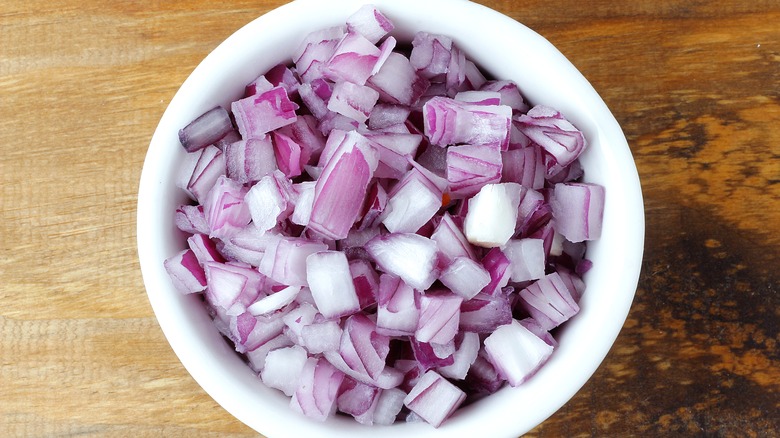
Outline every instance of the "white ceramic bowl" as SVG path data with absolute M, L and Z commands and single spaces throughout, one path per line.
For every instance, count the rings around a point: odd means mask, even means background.
M 595 264 L 585 277 L 587 289 L 582 299 L 580 314 L 565 324 L 559 335 L 560 345 L 546 365 L 531 379 L 516 389 L 508 387 L 476 403 L 462 408 L 438 429 L 423 423 L 403 423 L 382 427 L 365 427 L 346 417 L 336 416 L 323 423 L 310 420 L 290 410 L 289 400 L 276 390 L 266 388 L 215 329 L 198 297 L 181 295 L 173 288 L 163 267 L 163 260 L 185 247 L 185 240 L 173 224 L 173 211 L 186 198 L 175 186 L 175 175 L 184 155 L 176 134 L 181 127 L 216 104 L 227 104 L 241 96 L 245 84 L 279 62 L 285 62 L 306 32 L 341 23 L 364 2 L 353 0 L 333 2 L 297 0 L 265 14 L 237 31 L 206 57 L 176 93 L 154 133 L 143 168 L 138 199 L 138 251 L 145 285 L 152 307 L 171 346 L 190 374 L 219 404 L 245 424 L 268 437 L 364 437 L 369 432 L 373 438 L 478 436 L 515 437 L 529 431 L 559 409 L 582 387 L 604 359 L 625 321 L 636 289 L 643 251 L 644 211 L 638 175 L 624 135 L 607 106 L 577 69 L 549 42 L 516 21 L 493 10 L 466 0 L 377 0 L 373 1 L 396 25 L 395 37 L 408 41 L 417 30 L 448 35 L 479 65 L 498 78 L 514 80 L 531 103 L 543 103 L 559 110 L 585 133 L 590 145 L 581 159 L 588 180 L 607 187 L 602 239 L 589 244 L 587 255 Z

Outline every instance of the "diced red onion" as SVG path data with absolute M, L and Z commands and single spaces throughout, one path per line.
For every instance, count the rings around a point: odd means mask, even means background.
M 440 208 L 443 193 L 418 171 L 414 169 L 405 175 L 403 179 L 394 187 L 388 195 L 387 207 L 383 213 L 382 224 L 392 233 L 415 233 L 436 214 Z
M 435 427 L 439 426 L 462 404 L 466 397 L 465 393 L 433 370 L 429 370 L 420 379 L 404 400 L 404 404 L 413 412 Z
M 347 376 L 340 387 L 340 393 L 337 400 L 337 407 L 338 411 L 353 416 L 358 423 L 369 425 L 373 424 L 373 414 L 378 398 L 380 391 L 377 387 L 357 381 Z
M 338 350 L 341 341 L 342 333 L 342 329 L 337 321 L 333 320 L 319 323 L 313 323 L 302 327 L 300 333 L 301 341 L 301 345 L 305 347 L 310 354 L 317 354 L 329 351 L 334 352 Z
M 525 113 L 529 110 L 529 106 L 525 102 L 518 87 L 514 82 L 506 80 L 493 80 L 485 83 L 479 87 L 479 90 L 484 91 L 496 92 L 500 93 L 500 101 L 502 105 L 507 105 L 511 107 L 515 113 Z
M 424 77 L 430 79 L 440 79 L 447 73 L 450 64 L 452 44 L 452 39 L 446 36 L 427 33 L 428 32 L 417 32 L 412 42 L 413 48 L 409 58 L 411 65 Z
M 248 189 L 239 183 L 224 176 L 220 176 L 203 200 L 204 214 L 210 230 L 209 237 L 222 238 L 228 237 L 247 225 L 251 219 L 250 211 L 244 199 Z
M 501 179 L 503 163 L 500 150 L 493 145 L 464 145 L 460 146 L 451 146 L 447 148 L 446 159 L 446 173 L 452 198 L 462 198 L 471 197 L 487 184 L 498 183 Z
M 548 167 L 547 175 L 553 175 L 559 172 L 561 168 L 570 164 L 579 157 L 586 147 L 584 135 L 567 120 L 563 116 L 560 112 L 543 105 L 537 105 L 516 120 L 521 131 L 555 158 L 555 164 Z
M 491 295 L 480 293 L 473 298 L 462 303 L 459 324 L 460 330 L 463 331 L 481 333 L 491 333 L 498 327 L 509 323 L 512 319 L 512 308 L 507 296 L 499 291 L 498 293 Z
M 464 221 L 464 233 L 470 243 L 475 245 L 489 248 L 502 246 L 507 243 L 514 233 L 518 215 L 519 195 L 522 187 L 515 183 L 503 183 L 499 184 L 488 184 L 482 187 L 479 192 L 468 201 L 469 208 Z
M 472 298 L 476 295 L 486 286 L 490 283 L 491 279 L 489 272 L 479 263 L 468 257 L 456 257 L 442 272 L 439 278 L 441 282 L 456 294 L 467 300 Z
M 265 315 L 281 309 L 291 303 L 295 299 L 296 295 L 300 292 L 301 288 L 300 286 L 290 286 L 268 295 L 256 301 L 247 307 L 247 311 L 253 315 Z
M 335 412 L 338 390 L 344 378 L 344 374 L 338 370 L 324 358 L 309 357 L 306 362 L 300 375 L 299 385 L 292 396 L 290 405 L 296 411 L 302 413 L 308 417 L 322 422 Z
M 518 282 L 541 279 L 545 274 L 546 259 L 543 244 L 543 240 L 532 238 L 525 238 L 523 239 L 513 239 L 508 242 L 503 251 L 511 263 L 510 269 L 511 275 L 511 281 Z
M 292 408 L 320 421 L 339 410 L 363 424 L 392 424 L 407 405 L 401 421 L 426 421 L 437 427 L 465 400 L 464 388 L 473 400 L 498 390 L 507 380 L 513 387 L 532 376 L 558 344 L 549 331 L 575 315 L 585 286 L 581 276 L 593 263 L 585 258 L 585 241 L 599 237 L 604 204 L 604 187 L 579 182 L 583 174 L 578 157 L 586 146 L 584 135 L 558 112 L 542 105 L 529 108 L 515 82 L 489 80 L 448 36 L 416 33 L 410 52 L 396 49 L 392 23 L 372 5 L 365 5 L 342 25 L 309 33 L 292 55 L 294 65 L 278 64 L 246 86 L 246 96 L 231 104 L 232 115 L 220 107 L 209 111 L 181 130 L 181 144 L 188 152 L 175 181 L 198 205 L 181 205 L 174 214 L 177 227 L 188 235 L 189 248 L 164 261 L 175 288 L 185 293 L 204 292 L 205 305 L 216 326 L 267 385 L 290 395 Z M 532 315 L 518 323 L 512 312 Z
M 570 241 L 575 242 L 598 239 L 601 234 L 602 222 L 605 198 L 605 191 L 603 186 L 585 183 L 560 183 L 555 185 L 550 203 L 555 221 L 556 229 Z
M 446 211 L 442 216 L 434 231 L 431 236 L 431 240 L 435 241 L 440 252 L 444 257 L 448 263 L 452 263 L 453 260 L 459 257 L 467 257 L 472 259 L 476 259 L 475 252 L 458 225 L 454 221 L 453 217 Z
M 307 281 L 319 312 L 328 319 L 336 318 L 354 313 L 360 310 L 360 305 L 350 271 L 347 259 L 343 252 L 337 251 L 321 251 L 308 256 L 306 260 L 306 269 Z
M 177 228 L 186 233 L 195 234 L 209 234 L 209 229 L 203 211 L 202 205 L 180 205 L 175 212 L 175 221 Z
M 219 140 L 234 128 L 227 110 L 221 106 L 217 106 L 206 112 L 179 131 L 178 136 L 182 145 L 187 152 L 193 152 L 211 145 Z
M 284 87 L 278 86 L 261 94 L 252 96 L 233 102 L 231 108 L 236 120 L 236 126 L 244 139 L 255 138 L 261 138 L 268 132 L 294 122 L 297 116 L 295 112 L 299 106 L 290 100 Z
M 203 269 L 199 263 L 197 258 L 192 250 L 188 249 L 182 251 L 164 261 L 164 266 L 174 285 L 177 290 L 184 294 L 189 294 L 204 291 L 207 286 L 207 280 Z
M 357 220 L 362 207 L 366 192 L 377 164 L 377 158 L 374 151 L 363 136 L 356 132 L 350 131 L 345 134 L 345 138 L 338 150 L 328 162 L 316 184 L 313 205 L 308 227 L 332 239 L 341 239 L 347 236 L 349 230 Z
M 367 84 L 378 91 L 382 100 L 389 103 L 409 106 L 415 103 L 420 98 L 430 85 L 429 81 L 417 74 L 414 68 L 406 57 L 398 53 L 390 53 L 380 69 L 373 76 L 368 79 Z
M 333 89 L 333 93 L 327 104 L 327 108 L 332 111 L 362 123 L 366 122 L 374 106 L 377 102 L 379 98 L 379 93 L 372 88 L 362 85 L 355 84 L 350 82 L 338 82 Z
M 427 101 L 423 107 L 424 121 L 424 132 L 430 139 L 431 143 L 441 146 L 457 144 L 493 144 L 504 150 L 508 144 L 512 116 L 510 107 L 505 105 L 493 106 L 466 103 L 445 97 L 436 96 Z
M 227 146 L 225 150 L 227 173 L 228 177 L 242 184 L 259 181 L 264 176 L 270 174 L 277 169 L 277 161 L 274 156 L 274 148 L 270 136 L 266 135 L 259 138 L 251 138 L 247 140 L 241 140 Z
M 299 386 L 299 380 L 308 358 L 306 350 L 298 345 L 294 346 L 276 349 L 269 352 L 265 359 L 265 364 L 260 375 L 263 382 L 266 386 L 280 390 L 287 396 L 292 396 Z
M 258 231 L 265 232 L 275 227 L 277 223 L 284 220 L 292 213 L 295 199 L 295 193 L 290 181 L 277 169 L 272 174 L 262 177 L 246 194 L 244 200 L 249 210 L 253 222 Z
M 187 192 L 197 201 L 202 204 L 205 196 L 212 188 L 220 177 L 226 175 L 226 163 L 224 153 L 215 146 L 208 146 L 200 151 L 200 154 L 186 187 Z
M 458 332 L 460 312 L 460 308 L 463 298 L 457 295 L 449 293 L 445 294 L 426 293 L 420 297 L 420 315 L 418 325 L 416 330 L 414 336 L 419 342 L 443 344 L 450 342 Z
M 188 245 L 195 255 L 199 264 L 201 265 L 208 261 L 224 262 L 225 260 L 217 249 L 215 242 L 206 235 L 201 233 L 195 233 L 187 239 Z
M 398 277 L 384 273 L 380 278 L 376 326 L 377 324 L 377 332 L 389 336 L 412 336 L 417 328 L 420 314 L 418 301 L 420 296 L 408 285 Z
M 282 284 L 293 286 L 309 286 L 307 281 L 306 260 L 309 255 L 329 249 L 326 244 L 301 238 L 296 238 L 280 236 L 275 236 L 269 243 L 257 268 L 259 272 Z
M 366 250 L 383 271 L 398 276 L 409 285 L 418 290 L 426 290 L 431 286 L 438 276 L 437 259 L 438 250 L 435 242 L 420 235 L 407 233 L 391 233 L 391 234 L 375 237 L 365 245 Z
M 374 44 L 380 41 L 381 39 L 395 28 L 393 23 L 373 5 L 367 4 L 360 8 L 354 13 L 347 18 L 346 22 L 347 28 L 351 31 L 358 32 Z
M 503 165 L 501 182 L 514 182 L 522 185 L 525 187 L 537 190 L 544 187 L 544 178 L 546 170 L 543 158 L 543 153 L 537 145 L 531 145 L 521 149 L 512 149 L 502 152 L 502 161 Z
M 508 284 L 511 275 L 511 271 L 510 267 L 511 263 L 509 259 L 500 248 L 496 247 L 490 250 L 482 259 L 482 264 L 489 272 L 491 281 L 482 291 L 489 295 L 494 295 Z
M 460 332 L 455 339 L 456 350 L 453 355 L 453 364 L 440 367 L 436 370 L 443 376 L 451 379 L 464 380 L 468 372 L 478 355 L 481 344 L 480 339 L 478 334 L 474 332 Z
M 329 79 L 338 83 L 348 82 L 357 85 L 364 85 L 372 73 L 381 53 L 378 47 L 358 32 L 348 31 L 335 47 L 333 53 L 324 66 L 323 74 Z
M 513 320 L 510 324 L 504 325 L 498 328 L 484 340 L 484 347 L 489 359 L 501 376 L 505 378 L 511 386 L 516 387 L 525 381 L 536 372 L 541 365 L 548 359 L 552 352 L 553 348 L 520 324 L 517 320 Z
M 551 330 L 566 321 L 579 312 L 579 307 L 568 288 L 556 271 L 538 280 L 519 292 L 523 306 L 534 319 L 546 330 Z

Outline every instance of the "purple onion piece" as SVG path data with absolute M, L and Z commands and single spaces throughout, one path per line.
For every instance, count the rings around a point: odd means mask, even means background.
M 233 129 L 233 125 L 229 114 L 225 108 L 218 106 L 206 112 L 191 122 L 178 132 L 179 139 L 182 145 L 187 152 L 193 152 L 199 150 L 215 143 Z
M 551 330 L 571 318 L 579 312 L 579 307 L 572 294 L 557 272 L 553 272 L 538 280 L 519 292 L 522 305 L 535 320 L 546 330 Z
M 465 393 L 433 370 L 430 370 L 425 373 L 414 387 L 404 399 L 404 403 L 410 410 L 435 427 L 439 426 L 462 404 L 466 397 Z
M 601 234 L 605 197 L 605 191 L 603 186 L 586 183 L 560 183 L 555 185 L 550 203 L 552 207 L 552 211 L 555 222 L 556 230 L 565 236 L 568 241 L 575 242 L 598 239 Z
M 517 320 L 513 320 L 510 324 L 504 325 L 498 328 L 484 340 L 484 347 L 490 361 L 495 367 L 498 372 L 511 386 L 516 387 L 533 375 L 552 353 L 553 348 L 522 325 Z
M 188 249 L 180 252 L 164 261 L 164 266 L 176 289 L 183 294 L 189 294 L 204 291 L 207 286 L 207 280 L 203 269 L 199 263 L 195 254 L 192 250 Z

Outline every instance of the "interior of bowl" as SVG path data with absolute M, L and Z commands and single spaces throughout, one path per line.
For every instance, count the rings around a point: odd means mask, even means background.
M 643 249 L 644 217 L 640 184 L 625 137 L 606 105 L 576 68 L 546 40 L 515 21 L 481 5 L 465 1 L 439 0 L 378 0 L 373 2 L 396 24 L 395 37 L 406 42 L 418 30 L 450 35 L 471 59 L 496 78 L 515 80 L 530 103 L 542 103 L 556 108 L 584 132 L 590 145 L 581 159 L 587 180 L 604 185 L 607 193 L 602 238 L 589 244 L 588 256 L 595 264 L 585 277 L 587 288 L 581 302 L 581 312 L 559 332 L 559 347 L 545 366 L 530 380 L 517 388 L 508 388 L 461 409 L 438 429 L 422 423 L 400 423 L 392 426 L 367 428 L 346 417 L 337 416 L 322 423 L 305 418 L 289 409 L 289 399 L 277 391 L 266 388 L 216 330 L 198 297 L 180 295 L 172 286 L 163 267 L 163 261 L 185 247 L 186 241 L 173 222 L 173 210 L 187 199 L 175 185 L 176 174 L 185 154 L 176 137 L 179 129 L 215 104 L 225 105 L 241 96 L 245 85 L 276 64 L 289 61 L 290 54 L 307 32 L 341 23 L 363 3 L 359 1 L 325 2 L 298 0 L 262 16 L 239 30 L 207 56 L 180 88 L 164 114 L 149 146 L 139 189 L 138 214 L 138 251 L 148 296 L 162 328 L 177 356 L 195 379 L 221 406 L 246 424 L 268 437 L 287 436 L 364 436 L 369 430 L 374 437 L 393 437 L 407 433 L 422 437 L 452 436 L 453 430 L 464 436 L 483 434 L 488 424 L 492 436 L 517 436 L 533 428 L 562 406 L 580 389 L 605 357 L 626 318 L 636 288 Z

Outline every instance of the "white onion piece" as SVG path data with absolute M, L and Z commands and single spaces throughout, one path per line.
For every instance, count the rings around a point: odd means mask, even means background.
M 260 375 L 263 382 L 266 386 L 280 390 L 287 396 L 292 396 L 298 387 L 301 374 L 308 358 L 306 350 L 299 346 L 293 346 L 278 349 L 268 352 L 263 369 Z
M 354 313 L 361 308 L 351 276 L 347 259 L 343 252 L 335 251 L 321 251 L 308 256 L 306 260 L 306 277 L 317 307 L 322 315 L 330 319 Z
M 444 420 L 450 416 L 465 399 L 466 395 L 463 391 L 432 370 L 428 370 L 420 379 L 414 387 L 404 399 L 404 403 L 410 410 L 435 427 L 440 426 Z
M 518 197 L 522 186 L 515 183 L 502 183 L 500 184 L 489 184 L 482 187 L 479 192 L 468 201 L 469 207 L 464 223 L 464 232 L 469 242 L 475 245 L 489 248 L 502 246 L 506 244 L 513 234 L 517 220 L 519 201 Z
M 490 360 L 496 368 L 501 376 L 505 378 L 511 386 L 516 387 L 529 378 L 551 355 L 553 348 L 520 324 L 517 320 L 513 320 L 510 324 L 504 325 L 498 328 L 484 340 L 484 347 Z
M 416 234 L 404 233 L 392 233 L 384 236 L 377 236 L 367 243 L 365 248 L 377 264 L 386 272 L 396 275 L 409 285 L 418 290 L 427 290 L 438 277 L 439 271 L 436 265 L 438 250 L 435 242 L 430 239 Z

